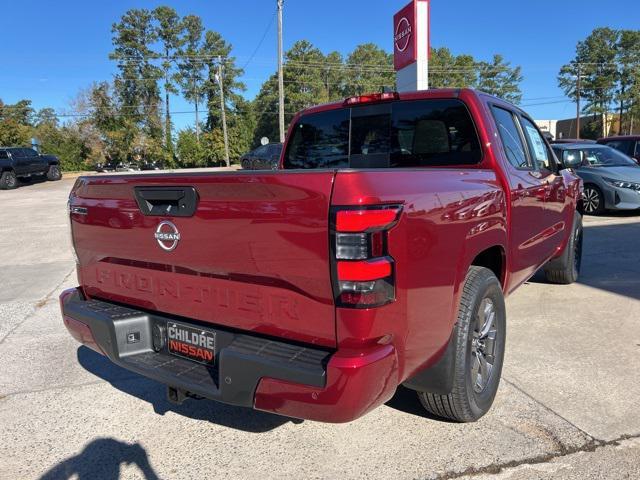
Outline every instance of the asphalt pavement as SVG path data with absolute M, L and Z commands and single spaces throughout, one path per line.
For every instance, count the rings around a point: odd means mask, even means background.
M 567 286 L 550 285 L 539 274 L 508 299 L 507 353 L 501 386 L 491 413 L 476 423 L 463 425 L 436 420 L 423 413 L 413 393 L 402 388 L 390 402 L 351 424 L 333 425 L 291 419 L 208 401 L 189 401 L 179 407 L 166 402 L 164 386 L 123 370 L 73 340 L 62 326 L 57 300 L 60 290 L 77 285 L 67 228 L 66 201 L 73 179 L 56 182 L 35 182 L 13 191 L 0 191 L 0 465 L 0 479 L 235 478 L 286 478 L 449 479 L 453 478 L 554 479 L 640 478 L 640 213 L 586 218 L 583 272 L 578 284 Z

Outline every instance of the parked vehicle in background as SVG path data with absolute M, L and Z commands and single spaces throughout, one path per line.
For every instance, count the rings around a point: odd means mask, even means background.
M 572 168 L 584 180 L 584 213 L 596 215 L 601 214 L 608 210 L 634 210 L 640 208 L 640 168 L 633 159 L 617 150 L 605 145 L 565 144 L 567 145 L 552 145 L 555 153 L 565 166 Z
M 146 161 L 148 162 L 143 162 L 139 164 L 139 169 L 143 171 L 161 170 L 164 168 L 162 162 L 156 161 Z
M 242 156 L 240 162 L 243 169 L 248 170 L 276 170 L 278 167 L 283 146 L 281 143 L 268 143 L 270 144 L 263 145 Z
M 640 164 L 640 136 L 619 136 L 602 138 L 598 140 L 598 144 L 602 144 L 616 149 L 628 156 L 634 158 L 635 161 Z
M 551 144 L 576 144 L 580 143 L 581 144 L 593 144 L 598 143 L 594 140 L 586 139 L 575 139 L 566 138 L 562 139 L 555 139 L 549 142 Z
M 100 173 L 111 172 L 116 172 L 117 162 L 106 162 L 104 163 L 100 163 L 96 164 L 95 169 L 95 171 Z
M 18 187 L 18 179 L 28 179 L 34 176 L 46 176 L 47 180 L 56 181 L 62 178 L 58 157 L 51 155 L 44 155 L 40 154 L 31 148 L 5 147 L 0 147 L 0 189 L 12 189 Z
M 115 172 L 131 172 L 140 171 L 140 167 L 136 164 L 134 163 L 123 162 L 119 162 L 116 166 Z
M 73 247 L 77 257 L 79 287 L 63 292 L 60 298 L 64 323 L 74 338 L 127 369 L 167 384 L 170 401 L 202 397 L 294 417 L 330 422 L 350 422 L 389 400 L 401 384 L 417 391 L 422 406 L 437 416 L 462 422 L 476 421 L 490 409 L 499 385 L 506 342 L 506 297 L 543 267 L 551 283 L 572 283 L 579 277 L 582 248 L 582 181 L 570 170 L 562 169 L 532 119 L 516 106 L 474 90 L 436 89 L 421 92 L 372 94 L 307 109 L 293 118 L 279 171 L 247 171 L 82 177 L 77 180 L 69 199 Z M 132 216 L 127 224 L 111 221 L 124 211 Z

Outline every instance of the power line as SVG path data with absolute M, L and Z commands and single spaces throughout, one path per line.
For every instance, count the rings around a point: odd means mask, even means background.
M 271 18 L 258 44 L 253 52 L 249 58 L 241 68 L 243 70 L 249 65 L 261 47 L 266 38 L 266 37 L 270 30 L 277 15 L 274 13 Z

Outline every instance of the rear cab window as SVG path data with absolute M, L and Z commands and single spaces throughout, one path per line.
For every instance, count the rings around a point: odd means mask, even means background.
M 438 167 L 476 165 L 482 161 L 482 153 L 474 123 L 464 103 L 455 99 L 426 99 L 372 104 L 303 115 L 294 126 L 284 158 L 284 169 L 342 168 L 387 168 Z

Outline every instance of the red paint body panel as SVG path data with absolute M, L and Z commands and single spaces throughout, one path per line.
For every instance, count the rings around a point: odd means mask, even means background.
M 220 174 L 100 177 L 87 178 L 72 194 L 72 205 L 88 208 L 89 216 L 73 214 L 73 235 L 79 259 L 79 279 L 86 295 L 236 328 L 329 347 L 335 346 L 334 306 L 330 279 L 327 221 L 334 172 L 300 173 L 226 173 Z M 195 217 L 171 219 L 182 235 L 178 246 L 172 253 L 161 250 L 154 237 L 155 228 L 164 217 L 145 217 L 140 211 L 134 197 L 133 186 L 171 186 L 195 186 L 200 197 Z
M 418 169 L 409 171 L 398 170 L 339 172 L 336 177 L 333 200 L 334 205 L 404 204 L 398 224 L 389 231 L 389 255 L 394 259 L 396 280 L 396 301 L 388 305 L 364 311 L 339 308 L 336 316 L 339 347 L 349 348 L 370 344 L 390 335 L 398 353 L 399 378 L 402 382 L 432 359 L 449 339 L 457 310 L 458 290 L 468 267 L 477 254 L 494 245 L 506 246 L 507 239 L 505 198 L 495 173 L 491 170 Z
M 498 248 L 503 256 L 502 286 L 507 295 L 565 247 L 581 193 L 581 181 L 567 170 L 536 175 L 515 169 L 507 160 L 489 107 L 494 103 L 523 115 L 516 107 L 470 90 L 438 90 L 400 94 L 401 100 L 457 98 L 464 102 L 474 120 L 482 149 L 482 161 L 475 166 L 439 168 L 291 171 L 89 177 L 80 179 L 70 198 L 72 205 L 88 208 L 88 215 L 72 215 L 74 240 L 79 258 L 79 280 L 86 295 L 229 327 L 335 349 L 327 366 L 327 384 L 323 389 L 263 378 L 255 394 L 255 408 L 292 416 L 333 422 L 350 421 L 389 399 L 399 384 L 440 359 L 455 324 L 462 285 L 472 260 L 489 248 Z M 336 307 L 333 294 L 329 223 L 331 208 L 375 205 L 402 205 L 397 221 L 388 232 L 387 253 L 393 260 L 395 301 L 380 307 L 359 309 Z M 173 252 L 162 251 L 153 235 L 161 217 L 144 217 L 133 198 L 134 186 L 193 186 L 201 197 L 193 218 L 171 218 L 181 233 L 179 245 Z M 310 108 L 305 113 L 343 108 L 342 102 Z

